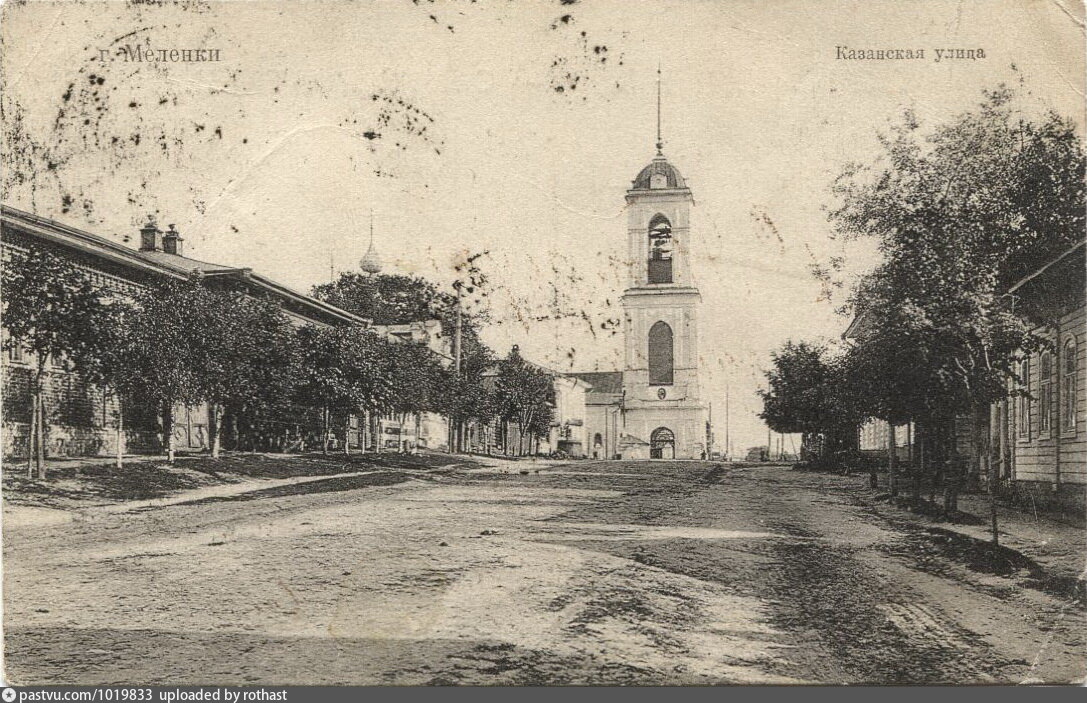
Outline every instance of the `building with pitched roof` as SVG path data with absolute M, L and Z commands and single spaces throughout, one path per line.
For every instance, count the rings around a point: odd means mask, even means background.
M 137 250 L 111 239 L 4 205 L 0 209 L 0 255 L 8 266 L 14 253 L 45 250 L 73 262 L 99 286 L 129 298 L 156 280 L 183 280 L 196 274 L 209 286 L 220 286 L 274 299 L 294 324 L 370 326 L 368 320 L 290 288 L 246 268 L 230 267 L 198 260 L 183 255 L 183 236 L 171 225 L 164 231 L 151 220 L 141 230 Z M 109 455 L 116 451 L 115 418 L 117 403 L 103 390 L 90 386 L 76 374 L 58 366 L 48 368 L 45 399 L 48 412 L 55 419 L 49 425 L 48 450 L 49 457 Z M 3 357 L 3 456 L 10 457 L 25 456 L 29 426 L 29 364 L 19 349 L 10 349 Z M 137 408 L 125 408 L 125 452 L 157 452 L 163 443 L 154 412 Z M 178 450 L 200 451 L 208 446 L 209 430 L 207 406 L 176 408 L 174 440 Z

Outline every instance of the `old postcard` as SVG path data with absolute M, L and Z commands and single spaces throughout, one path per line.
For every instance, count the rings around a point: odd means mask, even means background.
M 288 700 L 299 686 L 1083 684 L 1087 669 L 1085 492 L 1087 488 L 1087 326 L 1084 200 L 1084 5 L 1066 0 L 462 1 L 6 1 L 2 10 L 2 437 L 4 701 L 27 700 L 34 686 L 94 686 L 98 701 Z

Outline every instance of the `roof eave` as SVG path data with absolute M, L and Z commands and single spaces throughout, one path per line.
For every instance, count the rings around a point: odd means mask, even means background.
M 10 225 L 29 235 L 38 237 L 63 246 L 125 266 L 156 274 L 181 279 L 187 277 L 187 272 L 180 268 L 146 260 L 139 256 L 139 252 L 49 219 L 30 214 L 4 204 L 0 209 L 4 219 Z

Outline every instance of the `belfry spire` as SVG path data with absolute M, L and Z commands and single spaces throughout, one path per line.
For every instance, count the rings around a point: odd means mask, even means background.
M 657 78 L 657 136 L 656 147 L 658 155 L 662 155 L 663 144 L 661 126 L 661 71 L 660 64 L 658 61 Z
M 374 224 L 373 211 L 371 207 L 370 214 L 370 236 L 369 247 L 363 258 L 360 262 L 360 267 L 364 272 L 372 275 L 378 273 L 382 270 L 382 264 L 381 259 L 374 247 Z

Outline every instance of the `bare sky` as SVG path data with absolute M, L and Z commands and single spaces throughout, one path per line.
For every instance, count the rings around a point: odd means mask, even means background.
M 191 257 L 254 268 L 302 291 L 329 279 L 330 269 L 354 270 L 367 245 L 369 211 L 376 213 L 375 242 L 392 270 L 451 281 L 458 256 L 486 249 L 493 322 L 484 336 L 501 353 L 518 343 L 530 358 L 563 370 L 615 369 L 621 364 L 619 340 L 599 327 L 617 314 L 625 238 L 624 191 L 654 151 L 656 66 L 664 68 L 664 152 L 686 177 L 697 201 L 693 221 L 696 279 L 703 293 L 701 345 L 705 389 L 721 438 L 725 387 L 731 390 L 731 435 L 737 450 L 766 440 L 755 394 L 772 351 L 789 338 L 834 339 L 845 326 L 807 267 L 845 253 L 852 271 L 870 265 L 872 254 L 831 241 L 823 207 L 832 204 L 828 185 L 846 161 L 872 158 L 878 132 L 908 106 L 930 124 L 979 102 L 981 88 L 1024 81 L 1027 109 L 1054 109 L 1083 123 L 1083 8 L 1054 0 L 947 2 L 730 1 L 661 3 L 589 0 L 578 2 L 184 2 L 164 7 L 120 3 L 7 3 L 2 7 L 4 130 L 19 130 L 19 154 L 5 154 L 4 202 L 117 238 L 132 237 L 149 212 L 180 228 Z M 219 49 L 220 62 L 100 62 L 100 51 L 138 43 L 149 49 Z M 925 49 L 924 61 L 836 60 L 837 45 L 861 49 Z M 935 49 L 980 49 L 985 60 L 935 60 Z

